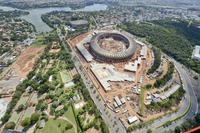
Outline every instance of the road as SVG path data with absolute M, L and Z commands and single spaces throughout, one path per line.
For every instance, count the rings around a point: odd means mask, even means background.
M 157 133 L 161 133 L 167 130 L 174 129 L 175 127 L 181 125 L 185 120 L 193 118 L 197 114 L 199 110 L 198 109 L 199 107 L 198 102 L 194 89 L 199 87 L 193 85 L 194 80 L 192 76 L 190 76 L 190 75 L 186 68 L 185 68 L 179 63 L 173 59 L 167 56 L 169 60 L 171 60 L 175 65 L 175 66 L 179 73 L 182 81 L 183 87 L 186 92 L 184 99 L 182 100 L 180 109 L 175 113 L 171 114 L 165 116 L 160 119 L 156 120 L 150 125 L 148 127 L 150 130 L 151 128 L 153 132 Z M 170 120 L 172 120 L 185 113 L 189 107 L 190 103 L 191 101 L 191 107 L 186 115 L 184 116 L 180 119 L 175 122 L 172 123 L 172 124 L 165 128 L 163 127 L 157 128 L 160 126 Z M 146 128 L 144 128 L 136 131 L 137 133 L 146 132 Z

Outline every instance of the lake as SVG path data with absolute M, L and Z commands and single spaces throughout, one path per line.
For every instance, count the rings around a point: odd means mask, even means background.
M 27 11 L 31 14 L 27 15 L 20 17 L 20 18 L 24 19 L 29 22 L 33 24 L 35 27 L 37 32 L 41 33 L 42 32 L 48 32 L 52 30 L 47 24 L 42 21 L 41 16 L 43 14 L 54 11 L 73 11 L 71 12 L 80 11 L 98 11 L 105 10 L 107 9 L 107 5 L 103 4 L 96 4 L 88 6 L 87 6 L 83 8 L 79 9 L 73 10 L 69 7 L 54 7 L 42 8 L 38 8 L 26 10 L 23 11 Z M 13 10 L 17 10 L 17 8 L 8 7 L 2 6 L 0 6 L 0 9 L 7 11 Z

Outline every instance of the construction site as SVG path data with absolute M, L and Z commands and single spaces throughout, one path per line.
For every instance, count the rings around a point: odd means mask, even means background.
M 146 112 L 145 115 L 141 113 L 141 99 L 140 97 L 142 88 L 148 84 L 156 82 L 154 77 L 147 75 L 148 68 L 149 70 L 153 64 L 154 60 L 154 56 L 153 52 L 151 48 L 145 44 L 139 41 L 133 36 L 128 33 L 123 31 L 111 30 L 96 30 L 83 34 L 72 39 L 68 40 L 70 46 L 75 52 L 80 62 L 84 69 L 82 70 L 86 71 L 94 86 L 104 101 L 105 102 L 105 106 L 115 113 L 118 118 L 123 124 L 126 128 L 133 124 L 138 123 L 142 121 L 147 121 L 151 119 L 154 119 L 164 114 L 162 112 Z M 142 101 L 145 106 L 147 101 L 148 102 L 147 98 L 151 93 L 151 92 L 144 92 L 144 97 Z M 165 95 L 171 94 L 176 91 L 179 86 L 175 83 L 174 89 Z M 168 61 L 163 61 L 160 70 L 164 69 L 167 65 Z M 173 74 L 176 78 L 177 82 L 176 83 L 180 81 L 178 74 Z M 158 76 L 162 76 L 166 73 L 164 72 Z M 154 89 L 152 89 L 152 93 L 155 93 Z M 171 86 L 173 82 L 169 83 Z

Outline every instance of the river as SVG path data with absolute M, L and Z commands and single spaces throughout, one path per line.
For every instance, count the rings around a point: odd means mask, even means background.
M 28 11 L 29 13 L 29 15 L 21 16 L 20 18 L 24 19 L 29 22 L 33 24 L 35 27 L 37 32 L 41 33 L 42 32 L 48 32 L 52 30 L 47 24 L 42 21 L 41 16 L 43 14 L 54 11 L 73 11 L 71 12 L 80 11 L 98 11 L 105 10 L 107 9 L 107 5 L 103 4 L 95 4 L 93 5 L 87 6 L 83 8 L 75 10 L 73 10 L 69 7 L 54 7 L 42 8 L 38 8 L 26 10 L 23 11 Z M 2 6 L 0 6 L 0 9 L 5 10 L 3 11 L 17 10 L 17 8 L 8 7 Z

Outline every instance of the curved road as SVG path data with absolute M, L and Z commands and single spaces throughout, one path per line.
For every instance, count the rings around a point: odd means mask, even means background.
M 194 80 L 182 65 L 173 59 L 165 55 L 170 60 L 175 64 L 175 66 L 179 73 L 182 81 L 183 87 L 186 92 L 185 96 L 182 101 L 180 109 L 175 113 L 167 115 L 160 119 L 154 121 L 148 128 L 152 129 L 152 131 L 156 133 L 160 133 L 170 129 L 174 129 L 177 126 L 182 124 L 185 120 L 193 118 L 198 112 L 198 103 L 196 95 L 194 91 L 194 87 L 192 83 L 193 83 L 192 80 Z M 170 120 L 172 120 L 178 117 L 183 115 L 188 109 L 189 107 L 189 110 L 187 114 L 175 122 L 172 123 L 172 124 L 165 128 L 163 127 L 157 128 L 160 126 Z M 137 131 L 138 133 L 145 130 L 146 129 L 142 129 Z M 191 103 L 191 108 L 190 106 Z

